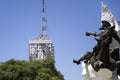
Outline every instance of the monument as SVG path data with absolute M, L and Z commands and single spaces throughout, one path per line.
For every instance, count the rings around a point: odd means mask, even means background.
M 93 32 L 95 33 L 90 32 L 86 32 L 86 36 L 94 36 L 96 41 L 97 41 L 97 43 L 93 49 L 93 51 L 92 52 L 88 52 L 86 53 L 77 60 L 73 59 L 73 62 L 77 64 L 80 64 L 81 61 L 85 61 L 83 62 L 82 63 L 82 70 L 83 68 L 82 74 L 81 74 L 84 80 L 120 80 L 119 75 L 120 77 L 120 55 L 119 57 L 120 53 L 120 29 L 118 24 L 116 20 L 111 12 L 103 2 L 102 3 L 102 12 L 101 21 L 102 25 L 99 29 L 100 31 L 99 33 Z

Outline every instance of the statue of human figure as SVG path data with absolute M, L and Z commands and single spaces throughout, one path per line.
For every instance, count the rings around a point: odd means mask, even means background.
M 92 52 L 88 52 L 81 57 L 81 58 L 77 60 L 73 60 L 74 63 L 80 64 L 80 61 L 85 60 L 85 62 L 88 62 L 89 61 L 94 69 L 96 71 L 97 71 L 101 68 L 107 68 L 112 71 L 116 68 L 116 63 L 114 63 L 110 62 L 110 49 L 109 47 L 112 42 L 113 37 L 115 39 L 120 43 L 120 38 L 118 36 L 116 31 L 114 30 L 115 26 L 111 26 L 109 22 L 105 21 L 102 21 L 102 27 L 99 29 L 102 30 L 100 33 L 96 33 L 86 32 L 86 36 L 90 36 L 91 35 L 97 37 L 98 35 L 98 39 L 96 38 L 95 38 L 97 41 L 97 45 L 94 47 Z

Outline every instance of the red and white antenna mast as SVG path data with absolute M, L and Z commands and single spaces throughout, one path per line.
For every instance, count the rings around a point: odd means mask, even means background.
M 42 36 L 45 38 L 47 38 L 47 20 L 45 16 L 45 12 L 44 5 L 45 4 L 44 0 L 42 0 Z

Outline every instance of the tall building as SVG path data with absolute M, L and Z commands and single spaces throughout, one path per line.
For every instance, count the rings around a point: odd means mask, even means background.
M 45 58 L 49 57 L 54 59 L 54 46 L 51 40 L 48 39 L 47 30 L 47 20 L 45 16 L 44 1 L 45 0 L 42 0 L 42 34 L 36 38 L 32 40 L 29 40 L 28 44 L 29 42 L 29 60 L 41 60 Z

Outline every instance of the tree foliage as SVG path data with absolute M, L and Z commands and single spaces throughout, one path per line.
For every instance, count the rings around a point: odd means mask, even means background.
M 23 61 L 11 59 L 11 60 L 1 63 L 0 64 L 0 80 L 64 80 L 64 78 L 62 74 L 58 71 L 57 70 L 55 67 L 53 59 L 49 58 L 46 58 L 46 59 L 39 61 L 40 60 L 28 61 L 24 61 L 23 59 Z

